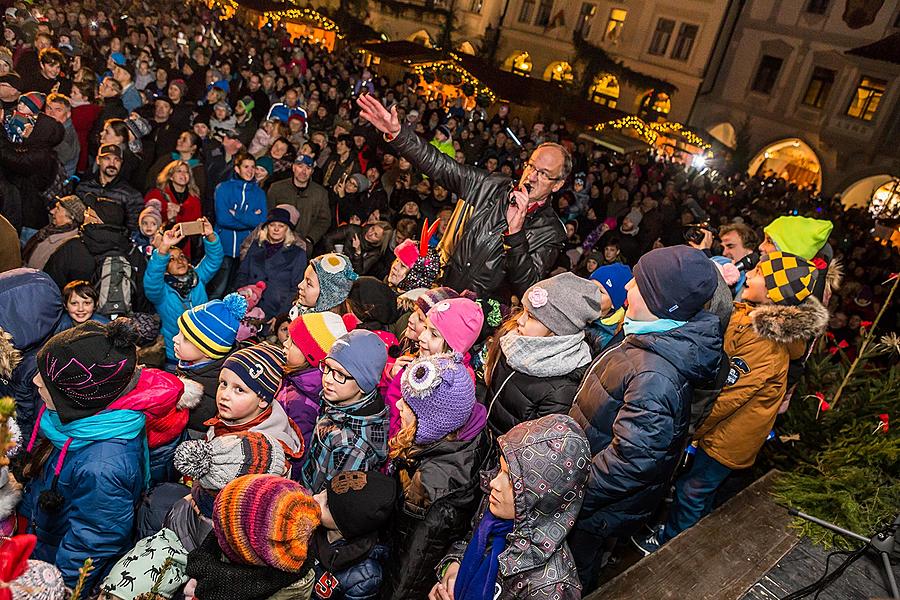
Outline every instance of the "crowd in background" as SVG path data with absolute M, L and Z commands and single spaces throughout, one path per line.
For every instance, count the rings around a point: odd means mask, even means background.
M 0 495 L 8 552 L 36 559 L 3 580 L 25 590 L 39 580 L 53 599 L 75 586 L 85 557 L 95 561 L 85 589 L 129 600 L 154 588 L 162 598 L 576 598 L 591 588 L 616 542 L 650 553 L 709 512 L 716 489 L 731 472 L 751 466 L 778 413 L 787 410 L 804 357 L 815 347 L 852 360 L 900 268 L 897 251 L 875 240 L 869 214 L 776 178 L 698 169 L 651 150 L 620 155 L 582 141 L 566 118 L 525 123 L 506 104 L 465 109 L 462 99 L 429 98 L 415 75 L 388 81 L 353 48 L 332 52 L 271 26 L 248 28 L 199 4 L 85 1 L 11 5 L 5 9 L 0 59 L 0 390 L 16 399 L 15 454 Z M 694 465 L 674 473 L 692 439 L 698 448 Z M 897 331 L 897 307 L 887 307 L 881 327 Z M 665 515 L 658 510 L 673 484 L 675 502 Z

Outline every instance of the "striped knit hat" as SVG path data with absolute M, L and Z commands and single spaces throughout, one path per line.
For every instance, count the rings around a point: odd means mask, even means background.
M 179 472 L 196 480 L 205 490 L 221 490 L 230 482 L 239 477 L 250 474 L 267 474 L 282 475 L 285 471 L 286 460 L 284 451 L 280 442 L 266 434 L 253 431 L 248 431 L 213 438 L 211 441 L 201 440 L 189 440 L 182 443 L 175 449 L 174 464 Z
M 214 531 L 220 547 L 225 555 L 235 563 L 270 567 L 287 572 L 299 572 L 307 559 L 308 542 L 314 530 L 319 526 L 321 518 L 319 505 L 298 483 L 280 476 L 270 475 L 246 475 L 228 483 L 216 497 L 213 512 Z
M 317 368 L 320 362 L 326 357 L 335 341 L 344 335 L 355 327 L 355 318 L 350 314 L 343 317 L 329 311 L 330 312 L 310 313 L 300 316 L 291 322 L 289 326 L 289 333 L 293 343 L 301 350 L 310 366 Z
M 218 359 L 225 357 L 233 348 L 241 320 L 245 315 L 248 308 L 246 299 L 238 294 L 232 293 L 227 295 L 221 300 L 214 300 L 187 310 L 178 319 L 179 330 L 186 339 L 192 343 L 209 358 Z
M 231 370 L 239 377 L 249 390 L 255 393 L 268 403 L 272 403 L 281 383 L 284 372 L 286 358 L 284 350 L 268 343 L 264 343 L 239 350 L 226 359 L 222 368 Z
M 39 92 L 33 91 L 22 94 L 19 98 L 19 102 L 25 105 L 32 113 L 36 115 L 42 112 L 45 105 L 45 95 Z
M 815 281 L 816 265 L 796 255 L 777 251 L 768 254 L 760 261 L 758 266 L 764 278 L 768 296 L 775 304 L 796 305 L 812 294 Z
M 444 286 L 428 290 L 416 299 L 416 305 L 423 313 L 427 315 L 430 309 L 437 304 L 443 301 L 460 297 L 459 293 L 449 287 Z

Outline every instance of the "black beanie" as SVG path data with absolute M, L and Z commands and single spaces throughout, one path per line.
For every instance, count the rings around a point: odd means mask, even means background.
M 129 388 L 136 370 L 136 333 L 125 320 L 116 320 L 104 325 L 91 320 L 53 336 L 37 354 L 37 365 L 45 386 L 49 392 L 62 423 L 67 423 L 99 413 L 117 399 Z
M 634 267 L 633 274 L 637 286 L 650 312 L 661 319 L 671 319 L 679 321 L 687 321 L 694 317 L 712 297 L 717 287 L 717 269 L 713 263 L 703 252 L 684 245 L 655 249 L 642 256 Z
M 397 496 L 397 485 L 394 479 L 379 472 L 346 471 L 340 473 L 331 480 L 326 488 L 328 507 L 336 525 L 346 540 L 353 540 L 377 531 L 391 520 Z

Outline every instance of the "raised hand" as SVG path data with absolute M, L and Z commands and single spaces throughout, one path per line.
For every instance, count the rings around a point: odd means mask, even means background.
M 206 217 L 201 217 L 199 220 L 203 225 L 202 235 L 207 238 L 213 235 L 214 231 L 213 227 L 209 221 Z
M 158 251 L 162 254 L 168 254 L 171 247 L 176 245 L 182 241 L 185 237 L 181 230 L 181 225 L 177 224 L 163 234 L 163 238 Z
M 357 103 L 361 109 L 360 115 L 377 129 L 383 133 L 395 136 L 399 133 L 401 128 L 399 118 L 397 114 L 396 106 L 392 106 L 389 112 L 378 99 L 366 93 L 358 96 Z

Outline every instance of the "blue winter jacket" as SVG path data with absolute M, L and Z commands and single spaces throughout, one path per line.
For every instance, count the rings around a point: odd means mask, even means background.
M 265 246 L 255 241 L 249 247 L 245 256 L 241 261 L 234 287 L 238 288 L 262 281 L 266 283 L 266 287 L 257 306 L 263 311 L 268 319 L 290 309 L 299 283 L 303 279 L 307 264 L 307 255 L 304 249 L 294 245 L 284 247 L 273 255 L 267 258 Z
M 35 357 L 38 350 L 49 337 L 62 330 L 60 324 L 64 313 L 59 287 L 45 272 L 27 268 L 18 268 L 0 274 L 0 328 L 12 335 L 14 348 L 22 353 L 21 361 L 10 375 L 0 372 L 0 397 L 11 396 L 16 400 L 16 419 L 22 431 L 28 436 L 32 431 L 37 408 L 42 404 L 32 380 L 37 370 Z
M 722 343 L 718 317 L 702 311 L 686 324 L 666 332 L 629 335 L 619 344 L 608 347 L 591 365 L 576 395 L 574 404 L 569 413 L 583 428 L 590 444 L 592 456 L 591 476 L 576 527 L 599 537 L 617 537 L 631 533 L 651 515 L 664 496 L 671 477 L 687 441 L 694 387 L 716 376 L 721 355 Z
M 204 257 L 195 269 L 199 282 L 191 291 L 187 299 L 183 299 L 175 290 L 164 281 L 170 254 L 162 255 L 155 249 L 151 256 L 144 275 L 144 294 L 154 305 L 161 318 L 161 327 L 165 344 L 167 359 L 174 360 L 173 338 L 178 332 L 177 320 L 184 311 L 208 301 L 205 285 L 213 278 L 220 268 L 223 258 L 222 246 L 217 236 L 213 242 L 203 239 L 205 253 Z
M 226 256 L 234 258 L 239 256 L 240 248 L 245 239 L 255 227 L 265 222 L 267 214 L 266 194 L 258 184 L 254 181 L 247 182 L 238 178 L 233 178 L 219 184 L 215 191 L 215 206 L 216 232 L 219 236 Z
M 388 549 L 385 545 L 376 544 L 365 559 L 339 572 L 333 573 L 325 569 L 323 565 L 317 560 L 315 564 L 316 583 L 313 589 L 312 600 L 374 600 L 379 597 L 384 576 L 383 569 L 383 563 L 387 560 L 389 553 Z M 341 540 L 331 545 L 336 546 L 346 545 L 345 541 Z
M 144 486 L 144 436 L 140 435 L 130 440 L 116 439 L 96 442 L 80 449 L 67 452 L 61 470 L 57 489 L 65 501 L 59 513 L 47 514 L 38 507 L 40 493 L 50 488 L 60 450 L 54 448 L 38 476 L 28 483 L 19 510 L 29 521 L 29 532 L 37 536 L 37 544 L 32 557 L 57 565 L 68 587 L 74 587 L 85 558 L 93 558 L 94 569 L 89 576 L 85 589 L 90 590 L 100 582 L 118 558 L 132 547 L 132 533 L 135 510 Z

